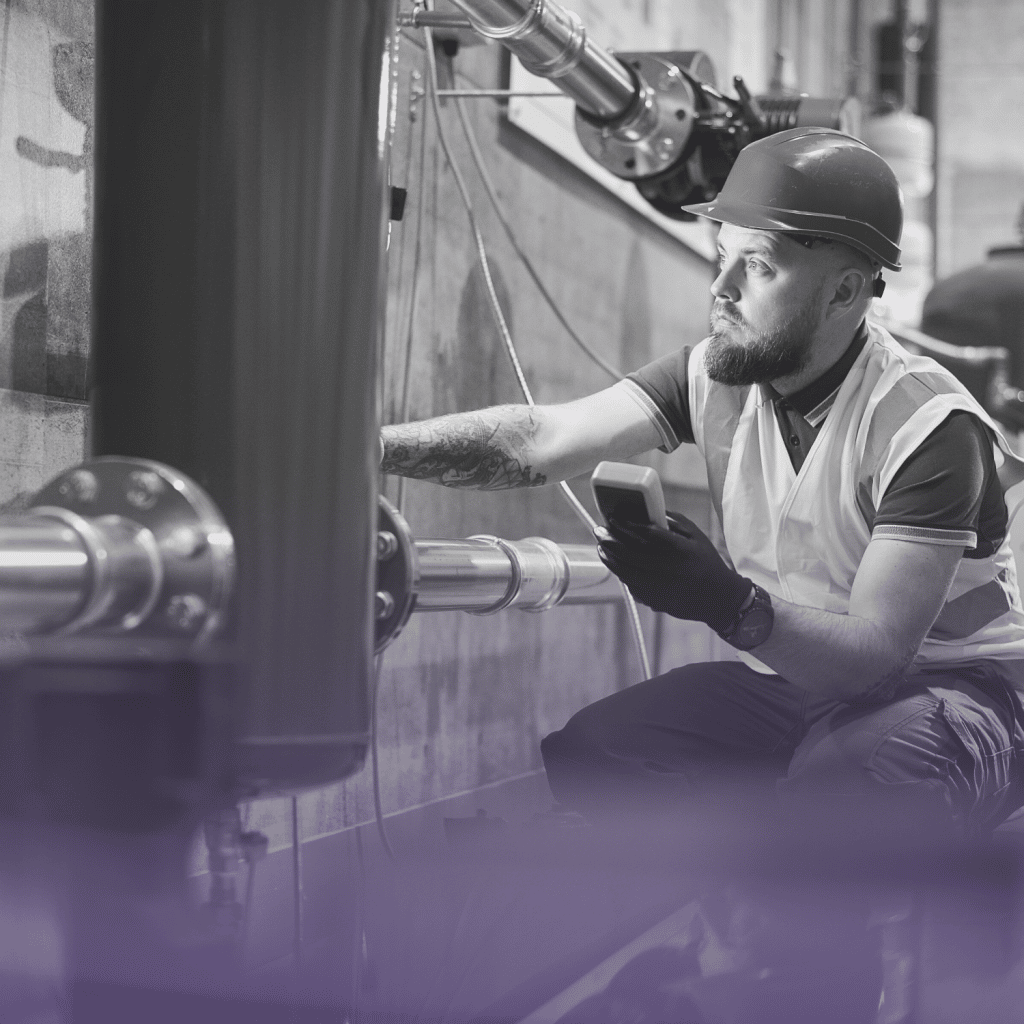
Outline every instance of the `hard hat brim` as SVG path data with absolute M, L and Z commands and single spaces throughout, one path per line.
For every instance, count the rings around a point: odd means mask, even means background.
M 683 211 L 716 221 L 753 229 L 818 235 L 852 246 L 892 271 L 901 271 L 900 249 L 870 224 L 838 215 L 772 208 L 733 201 L 721 202 L 716 199 L 709 202 L 684 206 Z

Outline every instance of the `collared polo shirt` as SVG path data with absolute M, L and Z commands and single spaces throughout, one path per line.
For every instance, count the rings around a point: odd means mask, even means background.
M 1004 541 L 1007 527 L 1006 507 L 996 472 L 992 443 L 987 427 L 969 412 L 953 412 L 902 465 L 874 510 L 868 528 L 897 527 L 885 533 L 912 541 L 963 546 L 967 558 L 987 557 Z M 868 339 L 864 323 L 838 361 L 799 392 L 782 397 L 770 384 L 759 385 L 764 397 L 773 403 L 775 417 L 795 472 L 799 472 L 834 403 L 839 390 Z M 695 442 L 688 397 L 688 367 L 691 349 L 687 346 L 630 374 L 622 384 L 660 432 L 663 451 L 670 452 L 683 443 Z

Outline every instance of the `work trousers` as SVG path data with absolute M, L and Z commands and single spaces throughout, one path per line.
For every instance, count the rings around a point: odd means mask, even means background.
M 879 809 L 893 823 L 914 827 L 915 815 L 924 815 L 960 836 L 984 835 L 1024 802 L 1017 776 L 1024 763 L 1024 735 L 1012 696 L 989 664 L 911 672 L 888 703 L 862 706 L 818 698 L 777 676 L 759 674 L 740 662 L 690 664 L 605 697 L 576 713 L 564 728 L 545 737 L 541 747 L 550 788 L 559 804 L 592 816 L 608 810 L 663 813 L 705 788 L 732 784 L 773 790 L 783 803 L 804 800 L 828 807 L 862 809 L 876 823 Z

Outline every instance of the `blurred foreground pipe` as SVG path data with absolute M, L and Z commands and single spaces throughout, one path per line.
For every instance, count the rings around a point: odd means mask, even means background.
M 621 62 L 590 39 L 578 15 L 549 0 L 454 0 L 455 4 L 466 13 L 474 29 L 480 34 L 501 43 L 517 56 L 525 68 L 533 74 L 550 79 L 585 112 L 601 120 L 610 121 L 625 113 L 637 96 L 638 87 L 630 73 Z

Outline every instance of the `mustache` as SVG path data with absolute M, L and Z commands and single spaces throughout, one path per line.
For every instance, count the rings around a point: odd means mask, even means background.
M 725 320 L 737 324 L 743 324 L 743 317 L 735 306 L 727 300 L 716 300 L 713 306 L 711 313 L 712 320 Z

